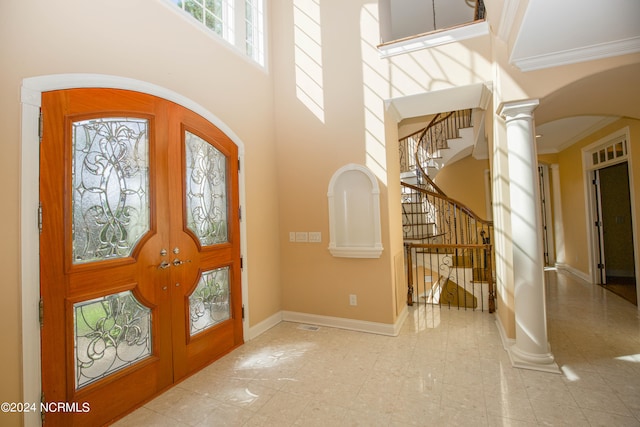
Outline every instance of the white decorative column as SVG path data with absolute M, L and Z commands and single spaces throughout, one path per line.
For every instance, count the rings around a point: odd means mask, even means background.
M 539 103 L 538 99 L 504 103 L 498 112 L 506 120 L 512 236 L 514 284 L 515 342 L 509 349 L 512 365 L 518 367 L 553 372 L 560 372 L 549 347 L 547 331 L 544 274 L 544 263 L 540 198 L 537 164 L 537 153 L 535 141 L 533 111 Z

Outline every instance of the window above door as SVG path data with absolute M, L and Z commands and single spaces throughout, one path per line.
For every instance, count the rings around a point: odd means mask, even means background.
M 220 37 L 226 42 L 261 66 L 265 65 L 264 0 L 164 0 L 173 4 L 196 20 L 206 29 Z

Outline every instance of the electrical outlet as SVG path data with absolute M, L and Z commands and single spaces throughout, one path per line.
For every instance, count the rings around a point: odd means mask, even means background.
M 357 306 L 357 296 L 354 294 L 350 294 L 349 297 L 349 304 L 352 306 Z

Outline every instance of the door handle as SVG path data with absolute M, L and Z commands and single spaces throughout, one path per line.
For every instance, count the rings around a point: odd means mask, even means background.
M 167 261 L 165 261 L 163 260 L 160 265 L 158 265 L 157 269 L 165 269 L 171 266 L 170 265 Z
M 182 265 L 182 264 L 191 262 L 191 260 L 184 260 L 184 261 L 177 258 L 176 257 L 173 261 L 173 265 L 177 267 L 178 266 Z

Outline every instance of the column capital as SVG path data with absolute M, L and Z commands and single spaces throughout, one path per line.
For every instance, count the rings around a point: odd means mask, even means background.
M 498 111 L 498 115 L 506 119 L 515 117 L 519 115 L 530 115 L 533 111 L 539 104 L 539 99 L 528 99 L 530 100 L 525 100 L 503 103 L 499 105 Z

